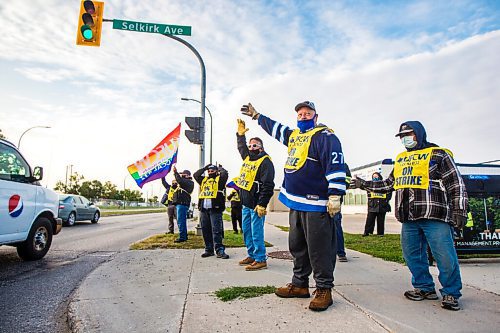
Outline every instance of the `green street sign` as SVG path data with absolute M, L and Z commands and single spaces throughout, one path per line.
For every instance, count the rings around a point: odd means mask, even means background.
M 141 32 L 154 33 L 174 35 L 180 35 L 191 36 L 191 26 L 183 26 L 162 24 L 150 23 L 119 20 L 113 19 L 113 29 Z

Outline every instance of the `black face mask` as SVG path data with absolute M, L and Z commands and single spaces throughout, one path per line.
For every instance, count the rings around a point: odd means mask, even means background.
M 249 150 L 249 155 L 253 157 L 257 156 L 258 154 L 259 156 L 260 151 L 258 150 Z
M 174 189 L 178 187 L 178 184 L 172 184 L 172 188 L 174 188 Z
M 208 177 L 211 178 L 215 178 L 217 175 L 216 171 L 215 173 L 208 174 Z

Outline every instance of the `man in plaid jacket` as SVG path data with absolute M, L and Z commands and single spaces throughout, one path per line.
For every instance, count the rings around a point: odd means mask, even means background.
M 459 310 L 458 300 L 461 295 L 460 291 L 462 287 L 459 264 L 453 241 L 453 227 L 462 228 L 466 222 L 468 199 L 464 183 L 450 151 L 427 141 L 424 127 L 417 121 L 408 121 L 400 125 L 398 136 L 407 150 L 397 156 L 394 168 L 389 177 L 382 181 L 367 181 L 357 178 L 352 181 L 351 187 L 382 193 L 395 192 L 395 215 L 398 221 L 402 222 L 401 239 L 403 255 L 412 275 L 413 290 L 405 291 L 404 296 L 413 301 L 438 300 L 433 280 L 428 268 L 428 261 L 426 249 L 428 243 L 436 261 L 439 272 L 439 280 L 442 286 L 440 292 L 443 297 L 441 305 L 444 309 Z

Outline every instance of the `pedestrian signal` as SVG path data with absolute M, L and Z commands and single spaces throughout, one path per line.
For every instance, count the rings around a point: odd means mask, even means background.
M 90 46 L 100 46 L 100 41 L 101 37 L 103 16 L 104 2 L 94 1 L 82 1 L 80 6 L 80 10 L 76 43 L 77 45 Z
M 191 130 L 185 130 L 185 134 L 188 139 L 191 143 L 198 144 L 202 145 L 204 140 L 203 135 L 203 118 L 199 117 L 185 117 L 185 121 Z

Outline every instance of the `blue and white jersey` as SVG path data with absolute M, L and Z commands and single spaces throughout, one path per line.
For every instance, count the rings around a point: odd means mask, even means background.
M 279 197 L 280 201 L 291 209 L 302 211 L 327 212 L 328 195 L 345 195 L 346 187 L 346 169 L 340 141 L 334 133 L 330 129 L 326 128 L 314 134 L 310 145 L 306 162 L 299 170 L 289 170 L 285 169 L 284 179 Z M 258 119 L 258 123 L 267 133 L 280 142 L 287 146 L 293 130 L 261 114 Z

